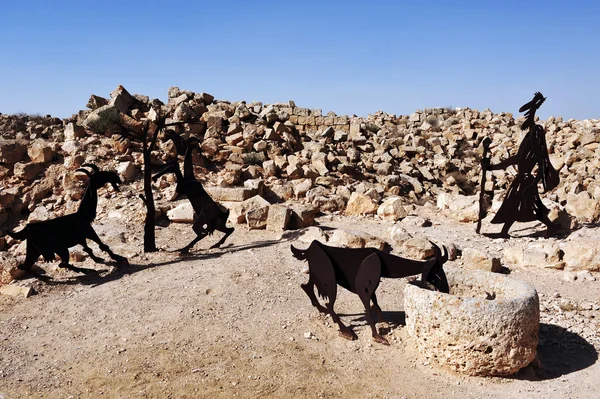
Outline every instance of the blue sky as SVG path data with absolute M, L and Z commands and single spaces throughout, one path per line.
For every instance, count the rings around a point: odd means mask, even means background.
M 298 106 L 363 116 L 378 110 L 404 115 L 426 107 L 467 107 L 515 113 L 538 90 L 549 98 L 538 113 L 543 119 L 551 115 L 580 119 L 600 117 L 600 2 L 588 1 L 343 1 L 234 1 L 132 1 L 3 1 L 0 7 L 0 113 L 29 112 L 66 117 L 84 108 L 91 93 L 106 97 L 120 83 L 130 91 L 166 100 L 169 86 L 213 94 L 217 99 L 274 102 L 294 100 Z

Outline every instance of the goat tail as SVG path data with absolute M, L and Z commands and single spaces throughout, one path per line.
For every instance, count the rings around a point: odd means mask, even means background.
M 308 255 L 308 248 L 307 250 L 303 250 L 296 248 L 292 245 L 290 245 L 290 247 L 294 257 L 299 260 L 306 260 Z
M 7 231 L 7 234 L 14 239 L 21 240 L 26 240 L 28 236 L 27 231 L 27 227 L 18 232 Z

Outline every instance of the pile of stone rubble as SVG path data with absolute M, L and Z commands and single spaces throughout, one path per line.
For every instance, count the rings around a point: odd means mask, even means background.
M 25 221 L 42 220 L 75 210 L 83 189 L 83 183 L 74 172 L 84 162 L 93 162 L 104 168 L 117 170 L 131 188 L 117 197 L 111 190 L 103 190 L 104 199 L 135 202 L 135 219 L 143 217 L 137 193 L 141 193 L 143 162 L 140 142 L 120 139 L 119 129 L 125 126 L 135 132 L 141 132 L 144 119 L 153 119 L 159 111 L 168 116 L 167 122 L 187 122 L 173 128 L 184 137 L 194 136 L 201 140 L 202 155 L 195 158 L 196 172 L 214 198 L 231 208 L 231 222 L 247 224 L 249 228 L 287 229 L 309 226 L 317 212 L 373 215 L 390 220 L 400 220 L 408 214 L 408 205 L 432 202 L 449 215 L 465 222 L 477 220 L 477 193 L 480 176 L 481 142 L 484 137 L 492 138 L 492 163 L 497 162 L 515 153 L 524 134 L 519 127 L 523 118 L 504 113 L 466 109 L 428 109 L 404 116 L 378 112 L 367 117 L 324 115 L 321 110 L 297 107 L 293 101 L 271 104 L 221 101 L 206 93 L 196 93 L 173 87 L 169 89 L 167 103 L 141 95 L 132 95 L 121 85 L 107 98 L 91 95 L 86 109 L 67 119 L 0 114 L 0 251 L 6 250 L 14 244 L 4 233 Z M 560 170 L 561 185 L 543 198 L 552 211 L 551 217 L 572 228 L 584 223 L 597 223 L 600 218 L 599 156 L 600 120 L 564 120 L 552 117 L 538 122 L 546 126 L 548 146 L 554 166 Z M 160 178 L 155 192 L 161 215 L 175 221 L 190 221 L 192 214 L 185 201 L 174 201 L 174 182 L 172 178 Z M 486 188 L 493 196 L 490 202 L 492 214 L 499 205 L 514 173 L 510 170 L 490 173 Z M 152 154 L 152 163 L 159 165 L 176 158 L 175 145 L 159 136 L 158 146 Z M 269 222 L 269 208 L 280 215 Z

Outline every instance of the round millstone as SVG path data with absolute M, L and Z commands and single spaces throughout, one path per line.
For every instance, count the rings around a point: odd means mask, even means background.
M 406 324 L 409 334 L 416 342 L 419 352 L 430 361 L 468 375 L 487 376 L 500 376 L 513 374 L 530 363 L 535 359 L 539 335 L 539 299 L 536 290 L 531 286 L 523 282 L 490 272 L 461 270 L 446 270 L 451 294 L 447 294 L 423 289 L 414 284 L 407 284 L 404 293 L 404 307 L 406 314 Z

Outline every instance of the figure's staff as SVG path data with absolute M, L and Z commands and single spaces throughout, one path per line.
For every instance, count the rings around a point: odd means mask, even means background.
M 487 171 L 490 164 L 490 159 L 489 157 L 491 140 L 489 137 L 485 137 L 482 142 L 483 146 L 483 156 L 481 162 L 481 168 L 482 172 L 480 189 L 479 206 L 479 215 L 477 224 L 476 229 L 476 233 L 479 234 L 481 228 L 482 220 L 486 215 L 486 201 L 484 196 L 485 194 L 485 188 Z

